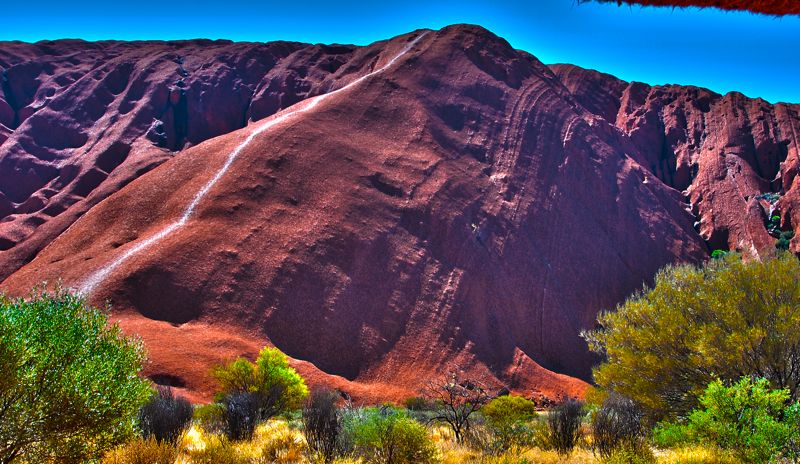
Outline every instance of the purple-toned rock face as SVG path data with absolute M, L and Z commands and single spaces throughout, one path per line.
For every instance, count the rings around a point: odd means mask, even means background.
M 800 106 L 781 103 L 773 105 L 761 99 L 749 99 L 735 92 L 722 96 L 701 88 L 681 86 L 649 86 L 639 83 L 627 83 L 608 75 L 567 65 L 553 65 L 552 69 L 573 94 L 583 107 L 614 125 L 636 148 L 639 155 L 637 161 L 667 185 L 682 193 L 696 218 L 696 229 L 710 249 L 736 250 L 755 256 L 773 252 L 777 233 L 797 229 L 800 224 L 800 213 L 797 209 L 798 189 L 794 184 L 798 169 Z M 780 226 L 770 232 L 769 219 L 780 215 Z M 795 253 L 800 251 L 797 239 L 792 239 L 791 248 Z
M 776 240 L 767 229 L 767 216 L 780 215 L 784 231 L 797 224 L 798 108 L 688 87 L 650 87 L 567 65 L 546 66 L 480 27 L 454 26 L 422 35 L 418 32 L 366 47 L 198 42 L 1 45 L 0 66 L 25 66 L 27 80 L 10 101 L 14 121 L 24 108 L 37 108 L 0 146 L 0 240 L 4 290 L 21 295 L 43 279 L 85 289 L 93 302 L 111 301 L 125 329 L 143 336 L 152 359 L 147 372 L 157 378 L 171 378 L 201 399 L 209 396 L 208 366 L 230 355 L 249 354 L 268 342 L 287 352 L 310 379 L 334 384 L 364 398 L 403 398 L 455 364 L 525 394 L 580 394 L 586 385 L 561 373 L 588 379 L 592 360 L 578 332 L 593 325 L 597 311 L 612 308 L 668 263 L 704 261 L 713 248 L 735 248 L 751 254 L 770 253 Z

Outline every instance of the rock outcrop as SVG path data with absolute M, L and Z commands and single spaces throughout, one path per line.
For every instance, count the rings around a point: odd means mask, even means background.
M 311 380 L 332 383 L 362 398 L 398 398 L 415 393 L 431 378 L 456 367 L 528 395 L 579 395 L 588 379 L 593 360 L 578 332 L 593 325 L 598 310 L 612 308 L 671 262 L 701 263 L 715 247 L 760 255 L 775 250 L 776 235 L 797 225 L 798 107 L 678 86 L 651 87 L 568 65 L 547 66 L 485 30 L 472 26 L 453 26 L 437 31 L 419 31 L 366 47 L 212 43 L 64 43 L 0 46 L 1 65 L 8 69 L 8 50 L 29 50 L 17 66 L 40 67 L 35 90 L 5 98 L 8 139 L 0 146 L 0 208 L 7 208 L 2 290 L 21 295 L 45 279 L 78 288 L 107 268 L 89 295 L 92 302 L 110 301 L 125 330 L 142 335 L 151 354 L 150 377 L 209 398 L 208 366 L 233 355 L 252 355 L 266 342 L 281 348 Z M 87 81 L 67 104 L 55 105 L 62 89 L 47 97 L 46 82 L 68 73 L 45 71 L 71 55 L 65 51 L 45 55 L 35 47 L 74 51 L 74 60 L 106 55 L 72 84 Z M 78 113 L 112 74 L 129 74 L 126 86 L 113 84 L 101 115 L 85 128 Z M 133 103 L 125 103 L 135 77 L 153 67 L 164 70 Z M 174 226 L 203 188 L 211 186 L 186 221 Z M 76 212 L 48 215 L 43 211 L 62 200 Z M 99 144 L 124 147 L 108 163 Z M 77 166 L 74 177 L 63 177 L 61 166 Z M 18 124 L 22 108 L 39 107 Z
M 652 6 L 677 7 L 688 7 L 692 6 L 701 7 L 711 7 L 729 10 L 736 10 L 780 16 L 785 15 L 800 15 L 800 4 L 794 0 L 598 0 L 606 2 L 624 3 Z

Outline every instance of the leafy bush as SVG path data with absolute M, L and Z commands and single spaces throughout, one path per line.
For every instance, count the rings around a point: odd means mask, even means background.
M 144 358 L 144 350 L 139 342 L 124 337 L 117 325 L 109 325 L 106 315 L 86 305 L 83 299 L 58 288 L 54 293 L 36 292 L 27 300 L 20 299 L 12 300 L 0 295 L 0 462 L 78 462 L 100 458 L 105 451 L 127 440 L 133 434 L 137 410 L 150 394 L 148 383 L 138 377 Z
M 723 258 L 729 254 L 729 252 L 724 250 L 718 249 L 714 249 L 711 254 L 711 258 L 715 259 L 719 259 Z
M 786 406 L 789 400 L 789 390 L 771 390 L 766 379 L 753 380 L 746 377 L 728 387 L 721 381 L 715 381 L 710 384 L 700 399 L 701 407 L 690 414 L 687 422 L 685 436 L 697 440 L 705 441 L 734 452 L 743 461 L 757 463 L 767 462 L 774 458 L 781 457 L 797 458 L 796 452 L 793 448 L 800 435 L 800 404 L 796 403 Z
M 287 357 L 277 349 L 267 347 L 262 350 L 254 363 L 242 358 L 225 365 L 215 367 L 211 372 L 221 386 L 221 393 L 217 396 L 220 400 L 224 397 L 233 395 L 250 394 L 258 400 L 258 412 L 259 419 L 264 420 L 286 411 L 301 407 L 308 391 L 303 379 L 294 369 L 289 366 Z
M 245 393 L 231 393 L 223 399 L 224 413 L 224 433 L 231 440 L 235 441 L 248 440 L 252 439 L 256 427 L 261 419 L 259 405 L 260 407 L 260 400 L 257 394 L 244 392 Z
M 175 397 L 170 387 L 158 387 L 156 392 L 146 404 L 142 406 L 139 412 L 139 424 L 144 438 L 154 437 L 157 441 L 166 441 L 173 444 L 177 443 L 180 436 L 190 427 L 193 414 L 193 409 L 191 403 L 183 397 Z
M 401 412 L 390 408 L 367 410 L 362 419 L 353 428 L 353 442 L 355 446 L 356 453 L 371 463 L 394 464 L 420 464 L 437 462 L 437 449 L 428 436 L 426 428 Z
M 225 405 L 218 403 L 213 403 L 211 404 L 197 406 L 194 411 L 194 419 L 203 430 L 210 433 L 224 433 L 226 426 L 226 410 Z
M 584 403 L 572 399 L 568 399 L 560 404 L 551 411 L 548 416 L 549 438 L 549 443 L 555 450 L 561 454 L 567 454 L 571 452 L 578 442 L 581 436 L 580 428 L 585 412 Z
M 789 250 L 790 246 L 790 242 L 794 235 L 794 231 L 788 231 L 780 232 L 780 233 L 776 242 L 776 249 L 781 250 Z
M 744 373 L 762 373 L 774 388 L 788 388 L 792 398 L 797 399 L 800 373 L 791 359 L 800 359 L 800 299 L 800 261 L 790 253 L 779 253 L 776 257 L 743 261 L 737 254 L 710 261 L 701 268 L 686 265 L 666 268 L 657 274 L 653 288 L 634 295 L 615 311 L 602 313 L 598 319 L 601 329 L 583 334 L 592 350 L 605 356 L 606 361 L 594 371 L 594 378 L 600 386 L 631 398 L 655 419 L 685 417 L 697 404 L 697 399 L 716 376 L 725 381 L 735 381 Z
M 102 460 L 102 464 L 174 464 L 179 455 L 179 451 L 174 444 L 168 441 L 160 441 L 151 437 L 146 439 L 136 439 L 111 452 Z
M 533 419 L 537 416 L 536 405 L 531 401 L 519 396 L 509 395 L 497 397 L 493 399 L 483 407 L 482 412 L 489 422 L 498 426 L 505 426 L 522 422 L 527 422 Z
M 495 398 L 485 405 L 481 410 L 495 438 L 492 445 L 491 453 L 504 452 L 513 448 L 519 448 L 534 445 L 534 431 L 528 423 L 537 417 L 535 404 L 530 400 L 517 396 L 508 395 Z
M 644 415 L 633 401 L 620 395 L 612 393 L 604 400 L 602 405 L 594 414 L 592 420 L 592 447 L 602 458 L 609 458 L 615 451 L 622 449 L 635 453 L 646 447 L 645 439 L 647 432 L 643 425 Z
M 326 463 L 330 462 L 341 452 L 340 437 L 342 428 L 341 417 L 337 403 L 341 397 L 336 391 L 323 389 L 319 389 L 312 392 L 306 403 L 302 413 L 303 425 L 303 430 L 309 449 Z
M 667 422 L 661 422 L 654 427 L 653 432 L 653 443 L 660 448 L 676 448 L 691 444 L 698 443 L 699 441 L 684 424 Z

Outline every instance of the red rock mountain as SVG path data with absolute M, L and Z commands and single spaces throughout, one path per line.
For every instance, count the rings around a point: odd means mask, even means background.
M 0 196 L 1 289 L 19 295 L 45 279 L 82 290 L 95 304 L 109 300 L 124 329 L 143 337 L 152 358 L 146 373 L 158 382 L 183 387 L 197 399 L 207 399 L 213 388 L 206 373 L 212 364 L 237 355 L 253 356 L 264 343 L 280 347 L 312 382 L 329 382 L 363 399 L 403 398 L 455 365 L 524 394 L 579 395 L 592 363 L 578 332 L 592 325 L 598 310 L 612 307 L 670 262 L 702 262 L 714 248 L 735 249 L 755 255 L 773 252 L 777 235 L 800 225 L 800 193 L 794 183 L 799 163 L 800 107 L 680 86 L 654 87 L 567 65 L 547 66 L 478 26 L 451 26 L 438 31 L 418 31 L 365 47 L 279 43 L 179 42 L 89 43 L 69 41 L 0 45 L 4 98 L 0 102 Z

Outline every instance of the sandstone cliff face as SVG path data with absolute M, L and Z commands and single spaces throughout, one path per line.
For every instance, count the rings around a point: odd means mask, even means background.
M 376 51 L 348 46 L 330 46 L 280 42 L 263 44 L 199 41 L 177 42 L 105 42 L 61 41 L 33 44 L 11 43 L 0 44 L 0 72 L 3 76 L 0 103 L 0 278 L 4 278 L 28 261 L 96 203 L 185 148 L 245 126 L 249 121 L 260 119 L 337 85 L 330 75 L 338 69 L 341 79 L 370 65 Z
M 456 25 L 439 31 L 420 31 L 366 47 L 314 47 L 295 44 L 125 44 L 130 53 L 150 59 L 160 47 L 194 47 L 179 63 L 165 64 L 171 76 L 185 67 L 184 88 L 221 95 L 210 119 L 231 113 L 226 123 L 188 123 L 181 131 L 164 115 L 162 138 L 147 125 L 112 125 L 138 134 L 120 167 L 104 174 L 127 173 L 118 183 L 100 182 L 88 199 L 73 202 L 84 208 L 55 227 L 56 218 L 17 211 L 25 191 L 54 190 L 49 199 L 73 193 L 50 183 L 14 191 L 16 181 L 0 182 L 13 218 L 44 217 L 34 232 L 8 238 L 2 289 L 21 295 L 42 279 L 90 289 L 92 302 L 111 301 L 125 329 L 142 335 L 152 356 L 148 374 L 206 398 L 212 388 L 206 376 L 209 365 L 236 354 L 253 355 L 263 343 L 272 343 L 294 358 L 305 374 L 367 397 L 403 397 L 455 365 L 526 394 L 579 394 L 585 384 L 561 374 L 588 378 L 592 360 L 577 333 L 592 325 L 598 310 L 613 307 L 668 263 L 706 260 L 711 248 L 730 246 L 762 254 L 775 248 L 761 212 L 771 208 L 780 213 L 784 229 L 796 223 L 797 190 L 791 188 L 797 167 L 797 107 L 716 95 L 700 89 L 629 84 L 606 75 L 568 66 L 546 66 L 483 29 Z M 40 132 L 28 121 L 53 110 L 52 101 L 14 129 L 0 148 L 1 162 L 80 165 L 87 172 L 99 165 L 85 146 L 95 133 L 54 119 L 54 127 L 74 127 L 88 139 L 60 142 L 56 164 L 16 145 Z M 248 67 L 191 65 L 219 60 L 220 47 L 236 56 L 268 50 L 269 58 L 247 58 Z M 199 103 L 179 91 L 165 91 L 165 102 L 186 100 L 189 115 Z M 184 222 L 186 208 L 206 185 L 212 186 Z M 243 74 L 250 65 L 253 77 L 213 80 L 222 73 Z M 109 271 L 88 288 L 85 281 L 103 268 Z M 98 44 L 98 53 L 108 53 L 120 44 Z M 11 99 L 12 127 L 21 102 Z M 17 249 L 26 249 L 27 258 L 11 258 Z M 227 92 L 236 111 L 227 109 Z
M 567 65 L 556 65 L 551 67 L 584 107 L 613 124 L 635 146 L 640 156 L 637 161 L 664 182 L 684 195 L 696 218 L 695 227 L 710 249 L 736 250 L 754 256 L 773 252 L 776 239 L 781 233 L 795 230 L 800 220 L 796 207 L 799 187 L 794 185 L 800 163 L 798 139 L 800 124 L 800 106 L 781 103 L 772 105 L 762 99 L 750 99 L 736 92 L 722 96 L 701 88 L 680 86 L 649 86 L 639 83 L 629 84 L 607 75 Z M 790 243 L 791 251 L 800 252 L 800 245 L 796 236 Z M 779 222 L 770 220 L 779 215 Z

